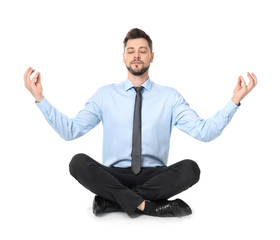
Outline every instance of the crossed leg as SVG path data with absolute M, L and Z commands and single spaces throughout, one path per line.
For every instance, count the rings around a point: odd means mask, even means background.
M 167 199 L 185 190 L 195 184 L 199 180 L 200 170 L 197 164 L 191 160 L 183 160 L 168 167 L 143 168 L 141 172 L 136 177 L 132 172 L 130 168 L 121 168 L 107 167 L 101 164 L 84 154 L 77 154 L 72 159 L 69 165 L 70 173 L 79 183 L 92 192 L 110 201 L 118 203 L 121 207 L 128 215 L 132 215 L 140 204 L 144 202 L 144 200 L 156 200 Z
M 150 200 L 156 200 L 167 199 L 181 192 L 186 190 L 193 185 L 199 181 L 200 175 L 200 170 L 196 162 L 187 159 L 178 162 L 165 168 L 162 172 L 148 180 L 144 184 L 135 186 L 131 190 L 141 196 L 145 199 Z

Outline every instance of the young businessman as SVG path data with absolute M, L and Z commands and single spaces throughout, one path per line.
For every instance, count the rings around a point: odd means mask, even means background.
M 179 217 L 191 214 L 191 209 L 182 199 L 167 200 L 171 197 L 187 189 L 199 181 L 200 169 L 194 161 L 186 159 L 169 166 L 167 164 L 171 131 L 174 126 L 201 141 L 210 141 L 219 136 L 230 121 L 240 105 L 240 101 L 257 85 L 257 77 L 253 74 L 247 74 L 249 81 L 248 86 L 241 75 L 239 78 L 231 99 L 225 106 L 212 117 L 205 120 L 200 118 L 176 89 L 156 84 L 149 77 L 149 68 L 154 56 L 151 38 L 142 30 L 136 28 L 130 30 L 124 40 L 124 47 L 123 60 L 128 71 L 128 76 L 125 81 L 104 86 L 98 89 L 92 97 L 86 103 L 84 108 L 73 118 L 69 118 L 51 105 L 43 95 L 40 71 L 31 80 L 30 76 L 35 70 L 29 67 L 24 74 L 25 85 L 35 98 L 37 105 L 48 122 L 60 136 L 66 140 L 72 140 L 83 135 L 103 121 L 103 165 L 85 154 L 78 154 L 73 157 L 69 165 L 72 176 L 90 191 L 96 194 L 93 203 L 93 212 L 97 215 L 101 213 L 120 211 L 125 211 L 129 216 L 136 212 L 153 216 L 175 216 Z

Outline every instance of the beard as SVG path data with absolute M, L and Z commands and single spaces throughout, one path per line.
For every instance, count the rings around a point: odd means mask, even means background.
M 127 68 L 130 73 L 136 76 L 140 76 L 147 72 L 147 71 L 149 68 L 149 66 L 145 67 L 144 66 L 141 68 L 136 68 L 136 70 L 131 68 L 131 65 L 129 66 L 126 65 Z

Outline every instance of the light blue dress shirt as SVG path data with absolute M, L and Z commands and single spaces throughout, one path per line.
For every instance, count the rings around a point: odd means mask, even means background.
M 66 140 L 72 140 L 84 135 L 102 121 L 103 125 L 103 157 L 102 161 L 105 166 L 126 167 L 131 167 L 132 138 L 134 107 L 135 97 L 136 93 L 130 80 L 127 78 L 124 82 L 101 86 L 90 99 L 86 103 L 84 109 L 79 112 L 74 118 L 70 118 L 60 112 L 48 102 L 45 96 L 40 103 L 36 103 L 39 108 L 48 122 L 61 137 Z M 173 88 L 156 84 L 149 79 L 143 84 L 142 99 L 142 167 L 151 167 L 167 165 L 171 133 L 174 126 L 199 140 L 207 142 L 212 140 L 219 136 L 230 121 L 236 111 L 239 107 L 230 100 L 226 106 L 209 119 L 203 119 L 199 117 L 195 111 L 191 109 L 189 105 L 178 91 Z

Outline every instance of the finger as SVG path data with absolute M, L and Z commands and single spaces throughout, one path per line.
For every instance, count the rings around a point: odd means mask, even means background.
M 31 68 L 28 72 L 27 75 L 27 82 L 29 80 L 30 82 L 30 78 L 31 74 L 36 70 Z
M 35 83 L 37 78 L 39 74 L 39 72 L 35 73 L 37 74 L 32 78 L 32 83 Z
M 252 76 L 248 71 L 247 73 L 247 77 L 250 79 L 254 80 Z
M 235 86 L 241 86 L 241 81 L 242 83 L 241 78 L 241 76 L 238 77 L 237 85 Z
M 26 71 L 24 75 L 24 80 L 27 85 L 28 81 L 27 82 L 28 78 L 29 77 L 27 77 L 29 72 L 31 69 L 31 67 L 29 67 Z
M 36 85 L 40 85 L 41 83 L 41 81 L 40 72 L 38 72 L 37 78 L 35 82 Z
M 41 83 L 41 75 L 39 71 L 38 73 L 38 77 L 37 82 Z
M 254 86 L 255 84 L 253 83 L 255 83 L 253 78 L 249 73 L 248 71 L 247 75 L 250 80 L 248 84 L 248 89 L 251 90 Z
M 257 83 L 257 78 L 255 74 L 253 72 L 252 74 L 253 78 L 256 86 Z
M 247 87 L 246 83 L 243 77 L 241 75 L 240 78 L 242 82 L 242 87 Z
M 41 74 L 39 71 L 38 76 L 36 83 L 36 84 L 38 87 L 38 89 L 41 89 L 42 88 L 41 79 Z
M 31 82 L 32 85 L 36 85 L 37 81 L 37 78 L 39 73 L 38 71 L 32 79 Z
M 29 86 L 30 84 L 30 77 L 32 70 L 32 69 L 30 66 L 29 69 L 26 71 L 25 76 L 25 80 L 24 78 L 25 84 L 25 86 Z
M 26 78 L 27 74 L 31 67 L 29 67 L 25 72 L 24 77 L 25 82 L 26 80 Z

